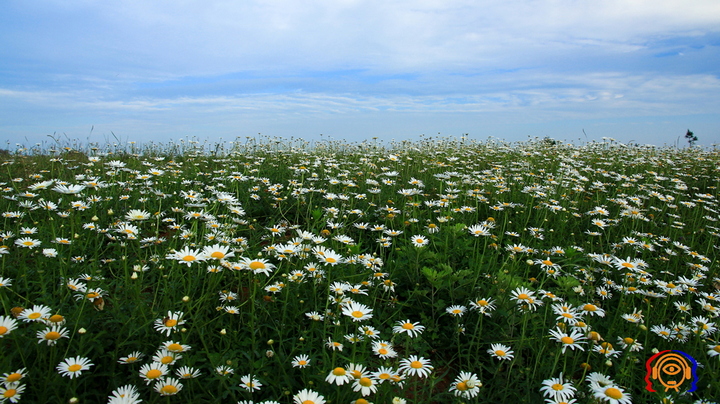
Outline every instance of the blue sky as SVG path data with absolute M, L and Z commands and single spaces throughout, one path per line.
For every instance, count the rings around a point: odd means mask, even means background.
M 123 140 L 164 142 L 189 137 L 216 142 L 258 135 L 313 140 L 323 137 L 354 142 L 377 137 L 387 140 L 417 139 L 421 135 L 492 137 L 514 141 L 538 136 L 579 142 L 607 137 L 646 144 L 674 144 L 690 128 L 705 146 L 720 142 L 720 2 L 716 0 L 436 0 L 174 1 L 7 0 L 0 15 L 0 142 L 28 144 L 47 141 L 54 132 L 84 142 L 105 142 L 113 134 Z

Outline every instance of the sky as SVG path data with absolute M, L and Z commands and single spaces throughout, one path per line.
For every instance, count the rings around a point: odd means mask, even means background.
M 609 137 L 624 143 L 686 146 L 685 132 L 692 129 L 700 145 L 720 144 L 720 1 L 716 0 L 225 0 L 126 0 L 119 2 L 87 0 L 5 0 L 0 21 L 0 148 L 70 139 L 81 142 L 171 142 L 190 138 L 213 143 L 258 136 L 287 139 L 328 139 L 356 142 L 376 138 L 384 141 L 417 140 L 423 136 L 491 138 L 513 142 L 546 137 L 580 143 Z

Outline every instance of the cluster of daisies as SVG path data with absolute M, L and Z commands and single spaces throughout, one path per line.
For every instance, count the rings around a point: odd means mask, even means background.
M 364 150 L 353 156 L 287 152 L 273 154 L 237 153 L 212 159 L 198 155 L 176 160 L 153 156 L 135 156 L 122 161 L 100 154 L 75 162 L 53 157 L 72 177 L 54 178 L 42 168 L 26 177 L 3 179 L 0 294 L 6 312 L 0 315 L 0 340 L 17 337 L 21 328 L 36 336 L 38 350 L 74 345 L 73 334 L 87 332 L 73 322 L 86 305 L 100 311 L 121 292 L 108 286 L 117 280 L 102 271 L 122 263 L 130 269 L 128 280 L 140 282 L 161 270 L 187 274 L 194 270 L 225 280 L 247 275 L 259 285 L 268 303 L 312 285 L 329 293 L 319 305 L 304 313 L 306 321 L 322 323 L 325 331 L 341 324 L 354 331 L 342 336 L 324 334 L 306 353 L 295 355 L 287 366 L 317 371 L 324 381 L 295 392 L 292 400 L 299 404 L 325 403 L 322 392 L 343 389 L 363 404 L 385 392 L 402 391 L 409 380 L 427 380 L 442 363 L 413 349 L 427 327 L 397 308 L 393 318 L 379 320 L 375 304 L 398 304 L 398 286 L 394 254 L 433 250 L 438 239 L 449 236 L 501 261 L 515 262 L 531 277 L 525 284 L 490 296 L 492 289 L 476 290 L 473 301 L 451 301 L 438 316 L 453 317 L 457 333 L 465 333 L 464 321 L 472 314 L 491 323 L 498 307 L 551 325 L 540 338 L 566 356 L 581 351 L 600 363 L 651 350 L 663 343 L 703 346 L 692 355 L 701 363 L 720 358 L 718 327 L 720 278 L 713 260 L 720 216 L 711 171 L 690 170 L 687 156 L 671 150 L 611 149 L 608 145 L 539 151 L 535 148 L 477 144 L 458 154 L 455 143 L 422 149 Z M 147 388 L 165 397 L 181 393 L 188 379 L 234 375 L 236 369 L 223 365 L 205 369 L 183 365 L 183 356 L 201 355 L 185 312 L 162 306 L 151 327 L 168 340 L 143 352 L 135 351 L 115 360 L 132 368 L 137 379 L 111 392 L 108 403 L 138 403 Z M 595 371 L 573 381 L 561 376 L 543 381 L 540 392 L 548 403 L 573 402 L 583 379 L 597 401 L 630 404 L 628 389 Z M 77 311 L 65 304 L 61 313 L 39 303 L 39 294 L 18 300 L 16 289 L 26 291 L 27 275 L 16 269 L 41 258 L 62 268 L 49 290 L 70 294 Z M 487 380 L 483 386 L 478 367 L 449 375 L 447 393 L 465 400 L 481 397 L 481 390 L 496 388 Z M 478 360 L 513 365 L 518 350 L 528 351 L 519 341 L 483 336 Z M 17 402 L 30 391 L 27 375 L 35 370 L 23 368 L 3 374 L 0 401 Z M 87 377 L 100 363 L 98 359 L 74 355 L 52 365 L 60 376 L 72 379 Z M 238 288 L 220 289 L 217 316 L 241 315 L 246 298 Z M 321 370 L 315 355 L 332 355 L 364 340 L 366 361 L 341 361 Z M 251 394 L 270 384 L 248 369 L 238 376 L 241 391 Z M 618 307 L 617 300 L 665 307 L 656 320 L 634 305 Z M 614 165 L 613 156 L 630 156 L 634 164 L 627 173 Z M 571 277 L 577 285 L 561 294 L 554 286 Z M 718 155 L 708 151 L 695 162 L 718 161 Z M 99 273 L 86 273 L 83 264 L 98 263 Z M 620 326 L 606 329 L 607 317 L 619 319 Z M 294 210 L 307 211 L 308 218 L 293 219 Z M 330 275 L 342 272 L 353 274 L 347 281 Z M 178 333 L 193 345 L 176 342 Z M 493 273 L 477 274 L 495 281 Z

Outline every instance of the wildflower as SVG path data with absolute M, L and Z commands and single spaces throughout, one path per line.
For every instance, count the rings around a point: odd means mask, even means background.
M 323 396 L 318 394 L 319 393 L 307 389 L 303 389 L 293 396 L 294 404 L 325 404 L 325 400 Z
M 414 355 L 412 355 L 408 358 L 404 358 L 400 360 L 400 364 L 398 370 L 402 373 L 411 376 L 426 377 L 432 372 L 433 368 L 430 364 L 430 360 Z
M 605 316 L 605 312 L 603 309 L 596 305 L 591 303 L 587 303 L 582 306 L 580 310 L 581 310 L 582 314 L 596 315 L 600 317 L 604 317 Z
M 394 334 L 406 333 L 409 337 L 414 338 L 421 334 L 424 330 L 426 328 L 418 323 L 413 323 L 409 320 L 405 320 L 403 321 L 398 321 L 392 330 Z
M 162 347 L 166 349 L 171 352 L 176 353 L 186 352 L 191 350 L 191 346 L 182 344 L 172 341 L 167 341 L 162 344 Z
M 13 382 L 9 383 L 5 383 L 0 389 L 0 402 L 4 402 L 7 400 L 12 403 L 16 403 L 20 401 L 21 395 L 25 389 L 25 385 L 23 385 L 18 382 Z
M 452 316 L 455 317 L 460 317 L 464 314 L 466 310 L 465 306 L 458 305 L 454 305 L 446 308 L 446 312 Z
M 626 320 L 632 323 L 639 323 L 639 324 L 643 323 L 643 318 L 642 311 L 638 311 L 636 308 L 633 312 L 634 313 L 627 314 L 623 314 L 621 317 Z
M 217 244 L 211 246 L 207 246 L 202 250 L 201 255 L 207 259 L 223 260 L 234 256 L 234 252 L 230 251 L 230 247 L 225 245 Z
M 241 377 L 241 382 L 239 386 L 243 388 L 252 393 L 253 391 L 258 390 L 262 387 L 262 385 L 257 378 L 249 374 L 250 375 L 245 375 Z
M 336 367 L 329 373 L 325 380 L 331 384 L 342 385 L 351 381 L 352 377 L 345 368 L 341 367 Z
M 182 355 L 175 353 L 171 352 L 165 348 L 160 348 L 152 358 L 153 362 L 158 362 L 169 366 L 175 364 L 176 361 L 182 358 Z
M 706 346 L 710 349 L 707 352 L 708 356 L 712 357 L 719 356 L 720 356 L 720 345 L 710 345 L 710 344 Z
M 16 240 L 15 240 L 14 244 L 20 247 L 32 249 L 39 246 L 41 244 L 40 240 L 34 239 L 27 237 L 23 237 L 25 238 L 20 238 Z
M 377 384 L 375 380 L 367 376 L 363 376 L 354 380 L 353 385 L 353 391 L 358 392 L 358 391 L 364 396 L 366 396 L 376 392 L 377 390 Z
M 467 229 L 467 230 L 470 234 L 476 237 L 485 236 L 489 236 L 491 235 L 490 230 L 491 228 L 482 224 L 476 224 L 471 226 L 470 225 Z
M 135 351 L 133 352 L 127 356 L 121 357 L 118 361 L 118 363 L 123 364 L 131 364 L 137 362 L 146 356 L 143 352 Z
M 563 344 L 562 352 L 563 354 L 568 347 L 574 350 L 577 348 L 581 350 L 585 349 L 580 345 L 586 342 L 578 342 L 587 339 L 579 330 L 575 329 L 574 328 L 570 334 L 564 332 L 558 328 L 558 329 L 549 331 L 554 340 Z
M 77 377 L 81 375 L 82 371 L 89 370 L 91 366 L 95 365 L 87 358 L 77 356 L 73 358 L 69 358 L 57 365 L 56 369 L 62 376 L 66 376 L 71 378 Z
M 220 365 L 222 366 L 217 366 L 215 369 L 216 373 L 222 376 L 227 376 L 233 374 L 234 374 L 234 370 L 230 367 L 225 365 Z
M 26 309 L 20 312 L 17 318 L 26 322 L 31 322 L 35 321 L 40 322 L 46 319 L 50 316 L 51 310 L 49 307 L 42 305 L 35 305 L 30 309 Z
M 491 316 L 492 314 L 491 312 L 496 309 L 495 302 L 492 298 L 479 298 L 474 301 L 471 301 L 470 304 L 472 310 L 476 310 L 483 314 L 487 316 Z
M 18 322 L 13 318 L 9 316 L 0 316 L 0 338 L 4 338 L 4 337 L 9 335 L 12 331 L 16 329 Z
M 24 377 L 26 377 L 28 373 L 26 368 L 22 368 L 12 373 L 4 373 L 1 379 L 0 380 L 5 383 L 12 383 L 21 381 Z
M 275 265 L 263 259 L 255 259 L 253 260 L 242 256 L 240 263 L 244 269 L 250 270 L 257 274 L 262 273 L 269 276 L 272 271 L 276 268 Z
M 141 402 L 140 395 L 137 389 L 134 385 L 125 385 L 114 390 L 111 395 L 108 399 L 108 404 L 136 404 Z
M 351 317 L 355 321 L 361 321 L 369 319 L 373 317 L 372 313 L 372 309 L 362 304 L 351 301 L 342 308 L 342 313 L 347 316 Z
M 459 375 L 455 379 L 451 385 L 449 391 L 453 393 L 456 396 L 468 399 L 475 397 L 479 394 L 479 388 L 483 386 L 475 374 L 469 372 L 461 371 Z
M 314 321 L 322 321 L 324 320 L 324 316 L 320 314 L 316 311 L 312 311 L 304 314 L 309 318 Z
M 632 404 L 630 394 L 625 392 L 621 387 L 612 384 L 608 386 L 601 386 L 593 387 L 593 394 L 596 399 L 612 404 Z
M 150 384 L 154 381 L 159 380 L 168 374 L 169 369 L 167 365 L 157 362 L 153 362 L 148 364 L 144 364 L 139 371 L 140 377 L 145 380 L 146 384 Z
M 372 347 L 373 353 L 383 359 L 393 358 L 397 356 L 397 352 L 393 349 L 391 344 L 386 341 L 374 341 Z
M 641 351 L 643 348 L 642 344 L 640 343 L 635 339 L 628 337 L 623 338 L 619 337 L 618 338 L 618 344 L 624 349 L 628 349 L 632 352 Z
M 146 211 L 136 209 L 132 209 L 125 215 L 125 219 L 131 221 L 139 221 L 146 220 L 150 217 L 150 213 Z
M 183 366 L 179 368 L 178 368 L 175 373 L 179 378 L 184 379 L 191 379 L 199 377 L 201 374 L 200 370 L 187 366 Z
M 571 383 L 563 381 L 563 376 L 561 372 L 560 377 L 547 379 L 542 382 L 543 386 L 540 390 L 543 394 L 543 396 L 547 396 L 552 399 L 566 401 L 574 397 L 576 389 Z
M 192 249 L 186 245 L 184 248 L 180 250 L 166 256 L 166 259 L 176 260 L 180 263 L 187 265 L 188 267 L 194 262 L 199 262 L 205 260 L 205 257 L 201 254 L 199 250 Z
M 333 350 L 342 351 L 344 347 L 343 344 L 332 340 L 332 337 L 328 337 L 326 345 L 329 349 Z
M 487 353 L 500 360 L 512 360 L 514 357 L 514 351 L 511 350 L 511 347 L 501 344 L 491 344 L 491 348 L 487 350 Z
M 429 243 L 429 241 L 425 236 L 419 235 L 414 235 L 411 240 L 413 245 L 416 247 L 423 247 Z
M 155 384 L 154 389 L 162 396 L 168 396 L 177 394 L 183 387 L 179 380 L 171 377 L 164 378 L 166 379 L 158 380 Z
M 299 355 L 294 357 L 291 363 L 293 367 L 297 367 L 302 368 L 308 367 L 310 363 L 310 359 L 308 355 Z
M 155 320 L 154 327 L 158 332 L 165 333 L 167 337 L 173 332 L 177 332 L 177 327 L 184 324 L 183 316 L 183 312 L 172 312 L 168 311 L 166 318 Z
M 69 334 L 67 329 L 58 325 L 54 325 L 50 327 L 48 327 L 44 330 L 38 331 L 36 335 L 39 340 L 38 343 L 47 342 L 47 346 L 55 345 L 60 338 L 69 338 Z

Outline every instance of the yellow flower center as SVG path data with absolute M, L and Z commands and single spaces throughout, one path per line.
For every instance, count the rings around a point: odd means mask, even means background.
M 356 379 L 360 379 L 362 375 L 362 373 L 358 370 L 352 370 L 351 372 L 351 376 Z
M 27 316 L 29 319 L 34 320 L 40 318 L 41 314 L 42 313 L 37 312 L 33 312 Z
M 315 402 L 311 400 L 306 400 L 301 403 L 303 404 L 315 404 Z
M 495 353 L 497 356 L 504 356 L 506 355 L 505 351 L 501 350 L 496 350 Z
M 89 299 L 93 299 L 99 297 L 99 294 L 96 292 L 89 292 L 91 293 L 87 293 L 86 296 Z
M 331 372 L 336 376 L 345 376 L 346 374 L 345 368 L 337 367 Z
M 623 396 L 622 392 L 618 389 L 613 387 L 606 389 L 604 393 L 608 397 L 618 400 L 623 397 Z
M 82 367 L 82 366 L 78 364 L 74 364 L 68 367 L 68 371 L 72 372 L 76 372 L 80 370 Z
M 16 394 L 16 389 L 8 389 L 3 393 L 3 397 L 6 398 L 14 397 Z
M 182 258 L 183 261 L 190 262 L 196 260 L 196 257 L 192 255 L 187 255 Z
M 362 398 L 360 398 L 355 401 L 355 404 L 369 404 L 369 401 L 366 400 Z
M 411 323 L 404 323 L 402 326 L 403 329 L 410 330 L 415 328 L 413 324 Z
M 163 364 L 167 364 L 165 365 L 172 363 L 174 359 L 172 356 L 164 356 L 165 357 L 161 358 L 161 361 L 159 361 Z
M 177 393 L 178 389 L 173 385 L 166 385 L 161 388 L 161 391 L 166 394 L 173 394 Z
M 126 362 L 130 363 L 135 362 L 139 359 L 138 358 L 134 356 L 133 356 L 126 358 Z
M 574 316 L 570 313 L 563 313 L 560 315 L 566 318 L 574 318 Z
M 627 268 L 635 268 L 635 265 L 631 264 L 633 263 L 624 262 L 620 265 Z
M 518 295 L 517 298 L 521 300 L 525 300 L 529 298 L 529 295 L 525 294 L 526 293 L 522 293 Z
M 169 319 L 165 321 L 164 325 L 167 327 L 173 327 L 177 325 L 177 320 L 171 319 Z
M 64 317 L 62 315 L 56 314 L 54 315 L 52 315 L 49 319 L 50 322 L 57 323 L 64 321 Z
M 213 258 L 217 259 L 221 259 L 225 257 L 225 255 L 223 252 L 219 251 L 216 251 L 209 255 Z
M 563 385 L 561 384 L 556 383 L 552 385 L 552 389 L 558 391 L 560 391 L 564 389 Z
M 307 361 L 303 360 L 299 360 L 301 361 L 298 361 L 298 365 L 300 366 L 304 366 L 307 365 Z
M 361 386 L 365 387 L 369 387 L 373 384 L 371 379 L 366 377 L 361 377 L 358 382 Z
M 456 389 L 460 391 L 464 391 L 468 390 L 468 387 L 466 383 L 465 382 L 461 382 L 456 384 Z
M 561 342 L 569 345 L 574 343 L 574 339 L 568 336 L 565 336 L 561 338 Z
M 148 379 L 155 379 L 161 376 L 162 376 L 162 372 L 160 370 L 156 369 L 151 369 L 145 374 Z
M 415 369 L 419 369 L 423 367 L 423 366 L 422 362 L 418 361 L 412 361 L 409 366 Z
M 583 306 L 583 310 L 588 311 L 596 311 L 597 309 L 597 307 L 595 305 L 591 304 L 585 304 L 587 305 Z
M 623 339 L 626 344 L 633 344 L 635 340 L 633 338 L 627 337 Z
M 35 244 L 31 241 L 24 241 L 22 244 L 26 246 L 31 246 Z
M 0 326 L 0 335 L 3 335 L 7 333 L 8 332 L 8 328 L 4 326 Z
M 669 283 L 665 286 L 668 288 L 675 288 L 676 286 L 676 285 L 672 283 Z
M 327 257 L 325 258 L 326 262 L 333 264 L 331 263 L 335 263 L 338 261 L 334 258 L 330 257 Z
M 364 314 L 360 311 L 358 311 L 356 310 L 351 313 L 353 317 L 358 318 L 364 317 L 363 316 Z
M 254 261 L 249 264 L 249 268 L 252 270 L 265 269 L 266 267 L 267 266 L 263 263 L 259 261 Z
M 388 350 L 384 348 L 380 348 L 378 351 L 378 353 L 382 355 L 386 355 L 388 352 Z
M 171 343 L 173 344 L 168 345 L 167 349 L 172 352 L 181 352 L 183 348 L 182 347 L 180 344 L 176 343 Z
M 479 306 L 487 306 L 488 304 L 488 302 L 487 301 L 483 299 L 484 300 L 480 300 L 476 302 Z
M 61 334 L 55 331 L 51 331 L 46 334 L 45 337 L 48 340 L 56 340 L 60 338 L 61 338 Z
M 544 265 L 551 266 L 553 265 L 552 261 L 548 260 L 543 260 L 542 262 Z
M 22 378 L 22 374 L 18 373 L 12 373 L 6 377 L 6 382 L 10 383 L 15 382 L 21 379 Z

